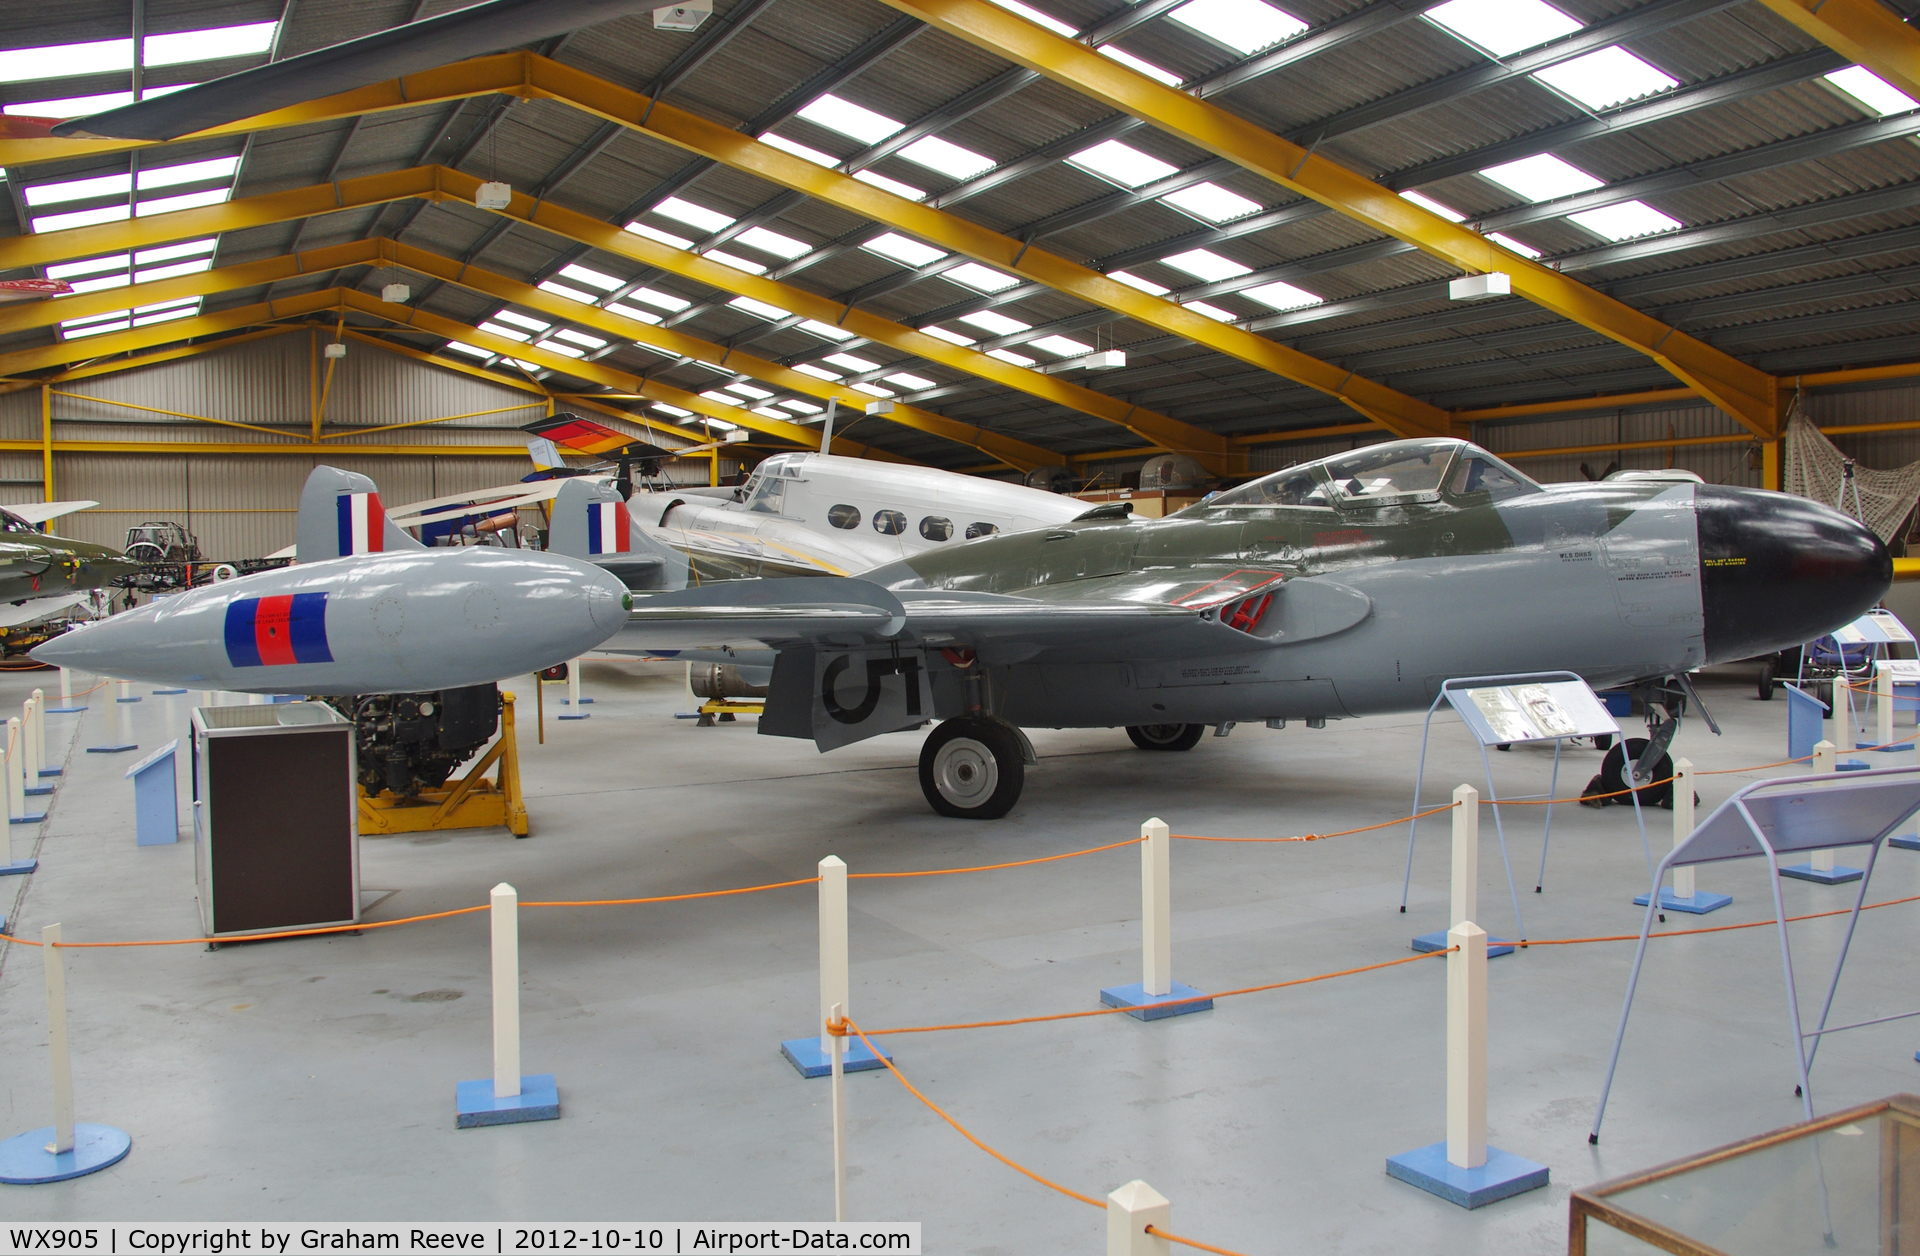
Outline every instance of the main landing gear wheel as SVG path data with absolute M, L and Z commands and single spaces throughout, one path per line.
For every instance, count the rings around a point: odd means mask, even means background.
M 940 724 L 924 743 L 919 760 L 919 780 L 926 799 L 938 814 L 952 818 L 995 819 L 1005 816 L 1019 798 L 1024 784 L 1024 765 L 1019 735 L 1009 726 L 997 720 L 976 716 L 961 716 Z
M 1759 700 L 1766 701 L 1773 699 L 1776 686 L 1774 660 L 1770 659 L 1763 664 L 1757 683 L 1757 695 Z
M 1645 750 L 1648 742 L 1643 738 L 1628 738 L 1608 751 L 1602 762 L 1600 772 L 1588 786 L 1587 795 L 1612 794 L 1629 789 L 1628 768 Z M 1653 782 L 1635 789 L 1642 808 L 1655 807 L 1671 810 L 1673 803 L 1672 781 L 1673 767 L 1670 755 L 1662 754 L 1655 763 L 1652 773 Z M 1624 792 L 1606 799 L 1596 805 L 1633 805 L 1633 798 Z
M 1205 725 L 1172 723 L 1136 726 L 1127 726 L 1126 731 L 1133 744 L 1140 749 L 1154 751 L 1186 751 L 1198 744 L 1204 734 Z

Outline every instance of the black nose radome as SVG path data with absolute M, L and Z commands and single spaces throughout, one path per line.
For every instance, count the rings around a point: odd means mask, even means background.
M 1852 621 L 1879 602 L 1892 583 L 1892 559 L 1884 543 L 1861 523 L 1834 509 L 1800 497 L 1760 490 L 1702 485 L 1696 495 L 1707 662 L 1736 661 L 1800 645 Z

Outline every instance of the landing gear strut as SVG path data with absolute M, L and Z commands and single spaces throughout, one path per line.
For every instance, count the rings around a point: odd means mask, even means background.
M 1011 725 L 990 716 L 970 714 L 951 719 L 939 725 L 923 744 L 918 769 L 923 795 L 938 814 L 952 818 L 997 819 L 1007 814 L 1018 800 L 1024 784 L 1024 757 L 1021 736 Z

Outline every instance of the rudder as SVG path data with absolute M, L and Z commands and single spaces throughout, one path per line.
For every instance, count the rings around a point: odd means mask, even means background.
M 301 494 L 296 531 L 296 561 L 311 562 L 358 554 L 423 548 L 419 542 L 387 519 L 375 485 L 368 477 L 322 464 L 310 473 Z
M 626 503 L 612 486 L 580 479 L 569 480 L 555 497 L 550 518 L 548 551 L 603 566 L 632 589 L 649 591 L 685 589 L 688 581 L 688 559 L 683 553 L 651 537 L 633 520 Z

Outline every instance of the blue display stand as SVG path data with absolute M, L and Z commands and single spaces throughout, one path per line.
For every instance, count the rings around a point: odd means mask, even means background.
M 1413 937 L 1410 945 L 1412 950 L 1424 953 L 1448 950 L 1450 945 L 1447 931 L 1437 931 Z M 1488 958 L 1494 958 L 1510 954 L 1516 949 L 1511 940 L 1488 937 Z
M 1902 836 L 1888 839 L 1887 846 L 1909 850 L 1920 851 L 1920 837 Z
M 1693 896 L 1684 898 L 1673 893 L 1670 888 L 1662 887 L 1659 897 L 1659 910 L 1703 915 L 1728 905 L 1733 901 L 1729 895 L 1698 891 Z M 1650 897 L 1644 893 L 1633 898 L 1635 906 L 1646 906 Z
M 1865 872 L 1861 869 L 1838 865 L 1830 870 L 1817 870 L 1808 863 L 1782 866 L 1778 869 L 1780 876 L 1827 885 L 1837 885 L 1861 879 Z
M 37 867 L 37 860 L 30 859 L 28 860 L 19 860 L 0 863 L 0 876 L 13 875 L 23 875 L 33 872 Z
M 136 845 L 145 846 L 177 843 L 179 834 L 175 764 L 177 739 L 168 743 L 128 769 L 124 775 L 134 783 L 136 832 Z
M 46 1150 L 54 1139 L 54 1128 L 50 1126 L 26 1132 L 0 1143 L 0 1183 L 15 1185 L 35 1185 L 69 1180 L 104 1169 L 124 1159 L 131 1149 L 131 1139 L 127 1133 L 114 1127 L 78 1122 L 74 1128 L 75 1141 L 73 1150 L 56 1155 Z
M 493 1078 L 459 1082 L 456 1086 L 456 1128 L 472 1128 L 513 1123 L 559 1119 L 561 1115 L 554 1074 L 522 1076 L 520 1095 L 504 1098 L 495 1098 Z
M 782 1041 L 781 1054 L 805 1078 L 825 1077 L 831 1074 L 831 1062 L 826 1052 L 821 1049 L 819 1035 L 806 1038 Z M 894 1057 L 883 1049 L 877 1058 L 857 1036 L 849 1036 L 843 1053 L 842 1072 L 866 1071 L 885 1067 L 882 1057 L 889 1062 Z
M 1163 995 L 1148 995 L 1144 990 L 1144 984 L 1138 982 L 1128 985 L 1102 989 L 1099 998 L 1104 1006 L 1125 1009 L 1128 1015 L 1142 1022 L 1213 1010 L 1213 998 L 1179 982 L 1170 982 L 1170 993 Z
M 1550 1168 L 1489 1146 L 1485 1165 L 1471 1169 L 1455 1166 L 1447 1160 L 1447 1143 L 1443 1141 L 1387 1159 L 1387 1174 L 1470 1210 L 1548 1185 Z

